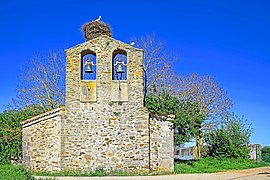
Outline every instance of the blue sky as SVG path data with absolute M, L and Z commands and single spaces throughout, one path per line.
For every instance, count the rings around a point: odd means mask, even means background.
M 98 0 L 94 1 L 71 1 L 43 0 L 29 1 L 10 0 L 1 2 L 0 11 L 0 80 L 1 84 L 0 93 L 0 112 L 3 108 L 16 94 L 16 87 L 18 83 L 18 76 L 21 72 L 20 68 L 37 52 L 46 53 L 53 49 L 66 49 L 80 43 L 84 42 L 81 26 L 86 22 L 96 19 L 100 14 L 103 21 L 109 23 L 112 28 L 114 38 L 128 43 L 130 38 L 155 33 L 156 37 L 165 43 L 168 49 L 175 50 L 180 60 L 176 63 L 175 70 L 180 74 L 196 73 L 212 75 L 228 93 L 235 103 L 233 111 L 240 116 L 244 115 L 252 125 L 254 129 L 254 133 L 251 139 L 252 143 L 260 143 L 264 145 L 270 145 L 269 131 L 270 127 L 270 45 L 270 1 L 262 0 L 202 0 L 148 1 L 144 0 L 128 1 L 102 1 Z

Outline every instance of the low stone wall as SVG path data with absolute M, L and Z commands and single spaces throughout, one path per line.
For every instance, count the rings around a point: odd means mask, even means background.
M 154 118 L 150 118 L 150 167 L 153 171 L 166 172 L 173 172 L 174 170 L 174 141 L 173 127 L 172 129 L 173 124 L 167 121 L 160 121 Z
M 60 152 L 61 122 L 61 115 L 62 109 L 57 109 L 50 112 L 45 113 L 30 119 L 22 122 L 22 127 L 23 132 L 22 137 L 23 145 L 22 143 L 23 151 L 23 164 L 25 167 L 34 171 L 55 171 L 60 170 Z

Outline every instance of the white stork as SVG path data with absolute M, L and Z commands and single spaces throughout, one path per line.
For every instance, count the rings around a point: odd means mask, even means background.
M 94 20 L 96 21 L 100 21 L 101 20 L 101 16 L 99 16 L 98 19 Z

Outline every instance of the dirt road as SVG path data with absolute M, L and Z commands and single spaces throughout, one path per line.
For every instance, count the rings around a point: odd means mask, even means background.
M 241 170 L 232 170 L 224 172 L 215 173 L 207 174 L 182 174 L 172 175 L 152 176 L 131 176 L 117 177 L 119 176 L 111 177 L 58 177 L 54 179 L 61 180 L 113 180 L 270 180 L 270 166 L 266 167 L 256 168 L 251 169 Z M 41 177 L 37 177 L 35 178 L 39 178 Z

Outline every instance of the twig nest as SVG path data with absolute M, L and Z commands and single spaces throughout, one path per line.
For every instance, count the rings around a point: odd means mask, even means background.
M 106 35 L 110 37 L 112 36 L 112 32 L 108 24 L 101 21 L 91 21 L 93 22 L 89 22 L 85 24 L 84 24 L 82 28 L 84 32 L 84 36 L 86 40 L 87 41 L 93 39 L 102 35 Z

